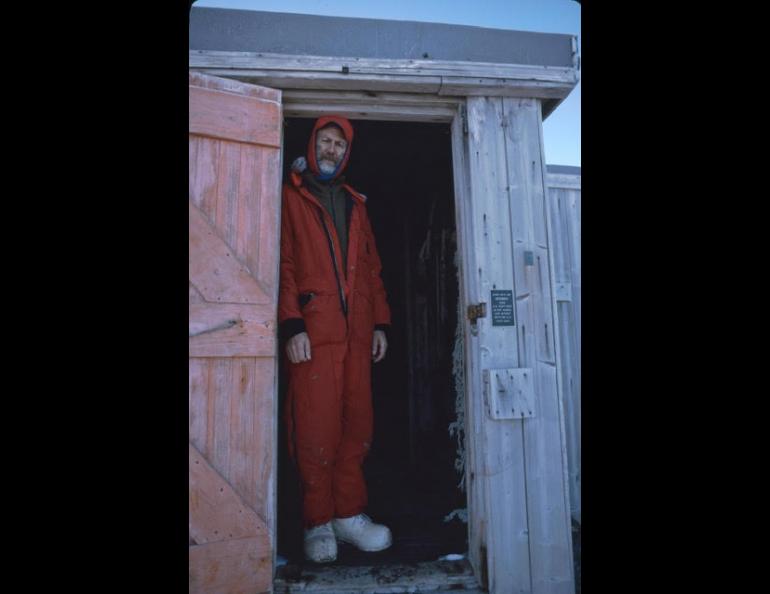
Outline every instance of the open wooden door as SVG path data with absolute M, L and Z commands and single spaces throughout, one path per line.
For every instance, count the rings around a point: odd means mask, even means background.
M 189 80 L 189 302 L 189 525 L 190 529 L 189 592 L 211 594 L 253 594 L 272 591 L 275 543 L 276 428 L 277 318 L 282 110 L 280 91 L 191 72 Z
M 467 411 L 469 443 L 467 469 L 470 514 L 469 555 L 477 577 L 491 594 L 574 594 L 574 586 L 564 421 L 557 381 L 557 334 L 545 200 L 545 182 L 540 105 L 536 99 L 469 97 L 467 101 L 467 136 L 456 122 L 453 126 L 454 144 L 465 149 L 455 151 L 456 184 L 468 197 L 459 204 L 464 265 L 463 281 L 466 304 L 474 307 L 469 313 L 475 321 L 466 321 Z

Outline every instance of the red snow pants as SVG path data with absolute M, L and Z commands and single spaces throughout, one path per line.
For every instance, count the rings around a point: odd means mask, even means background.
M 362 470 L 362 464 L 371 444 L 373 429 L 373 416 L 371 392 L 371 337 L 368 342 L 349 338 L 345 342 L 311 346 L 311 360 L 295 364 L 287 362 L 289 377 L 288 392 L 284 410 L 290 453 L 297 463 L 301 480 L 303 496 L 303 525 L 307 528 L 323 524 L 334 518 L 348 517 L 361 513 L 367 505 L 367 491 Z

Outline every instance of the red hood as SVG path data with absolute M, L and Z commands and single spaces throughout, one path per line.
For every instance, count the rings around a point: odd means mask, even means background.
M 315 124 L 309 140 L 307 161 L 309 169 L 316 175 L 320 175 L 320 170 L 317 163 L 316 154 L 316 135 L 318 130 L 330 123 L 335 123 L 341 128 L 347 142 L 347 148 L 333 179 L 339 176 L 346 168 L 349 158 L 351 150 L 353 138 L 353 128 L 349 120 L 344 117 L 335 115 L 327 115 L 319 118 Z

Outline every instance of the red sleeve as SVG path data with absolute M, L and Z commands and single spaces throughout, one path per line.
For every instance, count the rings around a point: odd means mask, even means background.
M 371 272 L 368 276 L 371 286 L 371 293 L 373 297 L 374 307 L 374 319 L 375 325 L 391 324 L 391 314 L 384 285 L 381 276 L 382 264 L 376 246 L 374 235 L 368 217 L 364 209 L 364 228 L 367 240 L 371 250 L 370 256 L 371 268 Z
M 301 327 L 300 331 L 304 331 L 304 323 L 298 300 L 298 292 L 295 275 L 294 250 L 294 233 L 290 203 L 291 198 L 285 185 L 282 194 L 280 260 L 280 281 L 278 311 L 278 321 L 284 328 L 289 327 L 295 330 L 299 328 L 301 320 Z

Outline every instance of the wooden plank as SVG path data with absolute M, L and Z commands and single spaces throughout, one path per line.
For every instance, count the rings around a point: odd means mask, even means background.
M 233 487 L 248 505 L 264 518 L 268 526 L 273 511 L 268 503 L 272 489 L 271 479 L 274 469 L 272 456 L 275 433 L 276 418 L 272 415 L 272 404 L 270 400 L 259 396 L 272 389 L 273 378 L 269 373 L 273 362 L 264 358 L 242 358 L 233 360 L 233 392 L 230 401 L 230 437 L 227 476 Z
M 514 217 L 514 238 L 518 241 L 523 241 L 532 249 L 536 246 L 546 247 L 547 243 L 544 214 L 545 210 L 545 188 L 543 182 L 542 165 L 539 152 L 532 153 L 525 159 L 515 153 L 522 146 L 539 148 L 539 138 L 538 129 L 531 124 L 532 113 L 539 112 L 539 103 L 532 98 L 524 99 L 503 98 L 503 105 L 507 150 L 510 157 L 507 166 L 511 195 L 512 217 Z
M 469 171 L 472 207 L 469 214 L 474 229 L 471 267 L 478 292 L 478 298 L 488 303 L 492 289 L 516 291 L 512 269 L 511 220 L 509 213 L 509 183 L 507 178 L 505 137 L 502 125 L 502 101 L 494 98 L 468 98 Z M 480 479 L 485 482 L 486 514 L 489 523 L 486 527 L 486 548 L 489 592 L 528 592 L 530 587 L 529 552 L 524 465 L 522 454 L 522 420 L 491 420 L 482 409 L 478 411 L 481 423 L 481 435 L 477 437 L 481 443 L 483 468 Z M 478 338 L 474 346 L 481 351 L 480 369 L 520 367 L 515 326 L 492 326 L 490 317 L 478 320 Z M 482 400 L 483 389 L 479 386 L 474 398 Z
M 189 304 L 189 356 L 194 357 L 273 357 L 277 347 L 277 327 L 273 305 L 220 304 L 204 303 L 202 304 Z
M 574 520 L 581 521 L 581 443 L 580 360 L 580 254 L 579 201 L 579 176 L 562 176 L 577 183 L 574 187 L 563 183 L 555 184 L 550 173 L 547 177 L 549 188 L 548 200 L 550 229 L 549 234 L 554 264 L 553 278 L 555 283 L 561 282 L 570 287 L 569 300 L 557 302 L 557 311 L 559 346 L 559 375 L 564 413 L 570 504 L 570 510 Z M 574 280 L 576 288 L 571 287 Z
M 286 90 L 284 94 L 284 114 L 294 117 L 315 117 L 324 113 L 339 113 L 355 119 L 373 119 L 391 121 L 420 121 L 451 122 L 457 112 L 461 97 L 442 97 L 411 93 L 364 92 L 313 90 Z
M 578 83 L 578 66 L 558 67 L 459 61 L 381 59 L 331 56 L 309 56 L 245 52 L 190 50 L 189 69 L 197 71 L 287 89 L 318 89 L 342 91 L 383 91 L 465 96 L 473 95 L 547 98 L 563 100 Z
M 503 79 L 521 79 L 527 81 L 546 81 L 563 83 L 576 82 L 576 69 L 572 67 L 525 65 L 483 62 L 401 59 L 325 56 L 293 55 L 268 53 L 201 50 L 192 49 L 189 55 L 189 68 L 218 68 L 292 71 L 341 73 L 345 67 L 347 75 L 364 74 L 403 74 L 433 76 L 493 77 Z
M 272 358 L 260 357 L 256 358 L 190 358 L 190 441 L 228 482 L 248 505 L 264 518 L 267 525 L 272 527 L 274 518 L 276 453 L 273 447 L 277 429 L 277 403 L 265 396 L 275 389 L 275 378 L 272 374 L 274 362 Z
M 264 242 L 266 249 L 270 244 L 272 238 L 262 238 L 259 222 L 263 202 L 271 199 L 268 195 L 262 196 L 262 186 L 259 182 L 259 173 L 265 165 L 264 156 L 269 152 L 266 148 L 250 145 L 241 145 L 238 163 L 237 161 L 240 196 L 248 196 L 250 199 L 237 199 L 235 205 L 234 237 L 228 242 L 234 249 L 239 258 L 249 270 L 257 272 L 257 277 L 262 278 L 258 271 L 259 266 L 260 244 Z M 269 287 L 264 288 L 269 292 Z
M 349 118 L 358 119 L 374 119 L 384 121 L 450 122 L 454 115 L 456 109 L 445 107 L 423 107 L 372 105 L 362 105 L 354 103 L 348 104 L 332 104 L 318 102 L 317 103 L 288 104 L 285 110 L 285 114 L 290 117 L 315 117 L 326 114 L 339 114 Z
M 282 94 L 280 90 L 247 84 L 228 78 L 215 77 L 206 75 L 198 72 L 189 72 L 189 85 L 215 90 L 223 91 L 270 101 L 280 104 L 282 99 Z
M 401 107 L 429 107 L 457 109 L 460 98 L 456 97 L 443 97 L 439 96 L 429 97 L 414 93 L 394 93 L 382 92 L 378 93 L 358 92 L 334 92 L 322 90 L 298 90 L 292 89 L 283 92 L 283 108 L 290 107 L 296 104 L 315 103 L 330 105 L 340 104 L 363 105 L 370 105 L 374 104 L 382 106 Z
M 565 407 L 565 433 L 567 437 L 567 451 L 569 463 L 570 503 L 573 516 L 579 523 L 581 519 L 581 448 L 580 444 L 581 432 L 581 353 L 580 349 L 581 315 L 581 292 L 580 187 L 561 190 L 561 202 L 564 215 L 562 233 L 566 238 L 566 246 L 565 257 L 569 258 L 568 263 L 565 267 L 568 271 L 572 296 L 568 304 L 562 304 L 569 312 L 569 319 L 565 319 L 565 337 L 559 336 L 559 341 L 568 347 L 562 351 L 569 354 L 568 360 L 560 365 L 563 372 L 563 400 Z
M 571 314 L 571 302 L 558 303 L 558 318 L 560 342 L 559 346 L 561 355 L 559 369 L 561 375 L 562 399 L 564 409 L 566 445 L 568 468 L 570 503 L 570 511 L 574 519 L 581 522 L 581 431 L 580 383 L 579 371 L 573 353 L 580 347 L 575 344 L 574 324 Z
M 224 102 L 220 99 L 225 92 L 193 86 L 189 86 L 189 133 L 205 136 L 280 148 L 280 110 L 275 102 L 257 98 L 228 94 L 228 101 Z
M 191 151 L 191 159 L 189 163 L 189 200 L 198 208 L 212 217 L 216 207 L 217 195 L 217 164 L 219 160 L 219 152 L 222 144 L 220 140 L 201 137 L 190 136 L 189 143 L 191 147 L 196 147 Z
M 221 238 L 218 231 L 201 210 L 189 201 L 189 278 L 197 290 L 210 302 L 266 304 L 273 302 L 271 298 L 246 266 L 235 258 L 230 247 Z
M 232 253 L 258 278 L 262 291 L 269 294 L 277 290 L 277 267 L 271 246 L 277 242 L 279 218 L 278 211 L 280 200 L 280 150 L 199 137 L 191 137 L 191 145 L 197 145 L 196 160 L 191 163 L 190 202 L 200 209 L 215 235 L 222 238 L 226 248 L 220 247 L 220 253 Z M 209 269 L 208 262 L 197 260 L 198 255 L 190 254 L 205 269 Z M 230 291 L 241 292 L 237 286 Z
M 259 536 L 234 540 L 228 540 L 189 547 L 189 594 L 260 594 L 272 591 L 271 551 L 269 544 Z
M 333 72 L 317 72 L 208 68 L 196 68 L 201 72 L 222 77 L 226 76 L 239 80 L 262 85 L 269 85 L 283 89 L 354 91 L 410 93 L 421 93 L 443 96 L 497 96 L 550 99 L 564 99 L 575 86 L 571 83 L 539 82 L 491 78 L 476 78 L 472 77 L 382 74 L 344 74 Z
M 284 89 L 298 89 L 311 90 L 315 89 L 349 91 L 374 91 L 403 92 L 438 94 L 442 83 L 441 77 L 435 76 L 381 75 L 351 74 L 345 75 L 336 73 L 318 72 L 286 71 L 209 68 L 196 68 L 200 72 L 221 77 L 225 76 L 255 84 L 268 85 Z
M 200 489 L 191 488 L 194 538 L 190 542 L 190 591 L 211 592 L 270 591 L 275 550 L 275 431 L 277 400 L 276 322 L 280 183 L 280 151 L 277 144 L 281 136 L 280 92 L 193 73 L 191 79 L 191 113 L 212 112 L 206 121 L 211 130 L 191 126 L 190 145 L 190 441 L 209 464 L 208 492 L 217 479 L 220 488 L 202 497 Z M 255 118 L 263 108 L 273 116 L 271 146 L 258 145 L 254 127 L 242 129 L 238 117 Z M 246 508 L 260 520 L 263 530 L 255 541 L 251 523 L 241 523 Z M 216 139 L 198 133 L 212 134 L 216 127 Z
M 209 361 L 205 359 L 195 358 L 190 358 L 188 363 L 189 375 L 188 404 L 189 426 L 189 440 L 199 451 L 205 451 L 207 442 L 208 410 Z
M 580 190 L 581 186 L 581 175 L 547 173 L 547 184 L 550 189 L 557 188 Z
M 571 83 L 546 82 L 523 80 L 512 80 L 508 79 L 447 76 L 442 78 L 442 84 L 439 95 L 454 95 L 469 96 L 537 98 L 547 99 L 554 98 L 558 99 L 565 98 L 575 86 Z
M 562 410 L 557 384 L 556 355 L 555 301 L 550 288 L 552 266 L 547 248 L 547 215 L 545 205 L 545 166 L 543 156 L 540 111 L 537 102 L 530 100 L 503 99 L 506 120 L 511 129 L 506 136 L 509 177 L 511 181 L 511 219 L 522 219 L 515 225 L 513 268 L 518 292 L 515 303 L 516 315 L 520 324 L 521 366 L 534 368 L 538 415 L 523 422 L 523 447 L 527 486 L 526 492 L 530 553 L 531 591 L 537 594 L 574 592 L 574 583 L 565 445 Z
M 208 409 L 209 413 L 207 418 L 208 440 L 206 450 L 201 450 L 214 468 L 229 480 L 233 479 L 227 475 L 229 467 L 231 432 L 231 401 L 233 397 L 233 379 L 232 369 L 235 363 L 234 358 L 213 358 L 209 367 Z
M 211 222 L 221 240 L 231 248 L 237 243 L 236 231 L 236 210 L 242 197 L 240 190 L 240 163 L 242 143 L 225 141 L 221 143 L 220 156 L 217 169 L 217 176 L 218 182 L 215 209 L 211 214 Z M 234 250 L 237 258 L 242 261 L 243 256 Z
M 562 189 L 553 187 L 549 185 L 548 192 L 547 206 L 549 222 L 551 231 L 548 235 L 549 245 L 554 263 L 554 268 L 552 272 L 553 280 L 554 284 L 561 283 L 570 283 L 567 267 L 568 257 L 566 253 L 567 248 L 566 243 L 566 230 L 564 227 L 564 210 L 561 206 L 561 199 L 564 193 Z
M 211 465 L 191 442 L 189 448 L 189 501 L 190 535 L 198 545 L 225 540 L 252 537 L 257 537 L 264 541 L 268 541 L 268 531 L 264 520 L 248 505 L 243 500 L 228 482 Z
M 554 395 L 539 399 L 540 427 L 535 419 L 525 424 L 525 457 L 527 461 L 527 475 L 530 516 L 529 521 L 531 539 L 532 593 L 563 594 L 573 594 L 575 590 L 571 535 L 571 527 L 566 470 L 568 466 L 565 441 L 552 433 L 561 433 L 562 412 L 559 400 L 555 397 L 557 390 L 557 372 L 555 366 L 538 361 L 535 368 L 536 390 L 542 395 Z
M 465 363 L 465 414 L 466 456 L 465 479 L 469 520 L 468 524 L 469 560 L 481 585 L 486 587 L 488 583 L 487 554 L 487 532 L 486 482 L 483 477 L 484 466 L 481 439 L 484 413 L 482 399 L 477 396 L 482 394 L 480 354 L 476 337 L 473 333 L 467 319 L 463 316 L 457 322 L 462 325 Z M 458 281 L 460 289 L 461 312 L 466 312 L 468 304 L 480 302 L 480 294 L 475 275 L 473 247 L 475 243 L 472 214 L 473 206 L 469 175 L 469 149 L 467 137 L 464 133 L 462 111 L 467 108 L 463 99 L 452 122 L 451 127 L 457 242 L 459 252 Z
M 257 274 L 263 289 L 277 302 L 279 277 L 278 253 L 280 242 L 280 207 L 281 201 L 282 163 L 281 151 L 276 150 L 262 151 L 261 167 L 257 171 L 258 185 L 261 193 L 259 215 L 257 224 L 260 247 L 257 259 Z

